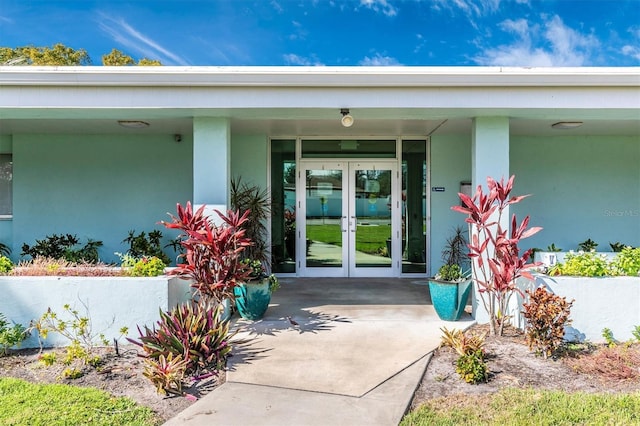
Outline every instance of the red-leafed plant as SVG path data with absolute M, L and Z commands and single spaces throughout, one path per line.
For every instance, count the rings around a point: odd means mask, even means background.
M 139 341 L 131 338 L 126 340 L 144 349 L 145 359 L 159 360 L 161 356 L 181 357 L 185 362 L 185 373 L 191 375 L 198 375 L 209 372 L 215 372 L 223 368 L 227 357 L 231 349 L 230 340 L 236 333 L 229 333 L 229 322 L 223 319 L 221 306 L 213 308 L 202 306 L 204 305 L 193 301 L 179 305 L 168 312 L 160 311 L 160 319 L 154 327 L 150 328 L 144 325 L 143 329 L 138 328 L 140 336 Z
M 529 302 L 523 304 L 523 315 L 527 321 L 527 325 L 525 330 L 526 336 L 526 341 L 530 350 L 535 350 L 536 354 L 542 355 L 545 359 L 553 354 L 563 343 L 564 337 L 565 325 L 569 325 L 571 321 L 569 318 L 573 301 L 567 302 L 566 298 L 554 294 L 549 292 L 543 287 L 539 287 L 535 291 L 527 290 L 527 294 L 529 297 Z
M 194 212 L 189 201 L 184 208 L 178 203 L 177 208 L 177 217 L 170 214 L 172 222 L 162 222 L 166 228 L 182 230 L 181 243 L 186 252 L 181 256 L 185 263 L 179 263 L 169 274 L 192 280 L 192 285 L 203 302 L 212 306 L 220 303 L 226 298 L 233 299 L 233 290 L 237 283 L 245 281 L 249 273 L 248 268 L 240 261 L 241 253 L 252 243 L 245 235 L 243 224 L 247 221 L 248 211 L 241 215 L 239 212 L 228 211 L 227 216 L 216 210 L 223 222 L 219 227 L 212 223 L 204 213 L 205 205 Z
M 491 335 L 502 335 L 506 323 L 509 317 L 507 313 L 510 299 L 514 292 L 522 293 L 516 286 L 516 278 L 523 277 L 534 279 L 528 271 L 535 263 L 527 263 L 533 250 L 529 249 L 521 255 L 518 246 L 519 241 L 541 231 L 540 227 L 528 228 L 529 215 L 518 225 L 515 215 L 512 216 L 510 230 L 501 226 L 502 217 L 508 207 L 521 201 L 530 195 L 518 196 L 510 196 L 515 176 L 511 176 L 505 184 L 503 177 L 499 182 L 487 176 L 488 193 L 484 192 L 482 186 L 478 185 L 475 195 L 472 198 L 462 193 L 458 194 L 464 206 L 453 206 L 452 210 L 468 215 L 466 221 L 470 226 L 471 241 L 468 245 L 473 265 L 473 278 L 478 290 L 482 303 L 488 314 Z

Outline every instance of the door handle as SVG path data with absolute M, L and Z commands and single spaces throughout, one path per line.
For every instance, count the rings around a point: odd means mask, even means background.
M 356 227 L 357 221 L 356 223 L 356 218 L 355 216 L 351 216 L 351 218 L 353 221 L 354 222 L 349 221 L 350 223 L 350 228 L 351 232 L 356 232 Z
M 342 216 L 341 219 L 341 232 L 345 232 L 347 231 L 344 225 L 345 218 L 346 220 L 347 218 L 346 216 Z

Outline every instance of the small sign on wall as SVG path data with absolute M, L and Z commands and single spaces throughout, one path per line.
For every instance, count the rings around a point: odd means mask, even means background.
M 436 187 L 432 187 L 432 192 L 445 192 L 445 187 L 438 186 Z

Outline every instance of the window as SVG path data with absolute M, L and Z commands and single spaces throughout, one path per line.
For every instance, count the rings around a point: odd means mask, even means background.
M 11 217 L 13 213 L 12 208 L 12 202 L 13 198 L 12 189 L 12 169 L 13 167 L 11 154 L 0 154 L 0 217 Z

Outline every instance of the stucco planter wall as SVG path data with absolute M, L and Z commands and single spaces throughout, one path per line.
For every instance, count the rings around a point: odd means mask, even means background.
M 188 282 L 175 277 L 64 277 L 50 276 L 36 277 L 19 276 L 15 277 L 0 277 L 0 311 L 9 320 L 27 325 L 31 320 L 39 318 L 49 307 L 65 320 L 63 305 L 68 304 L 82 315 L 86 316 L 86 310 L 83 304 L 87 305 L 94 332 L 103 333 L 110 340 L 119 336 L 119 330 L 124 326 L 129 327 L 129 337 L 138 337 L 136 325 L 153 325 L 159 318 L 159 309 L 167 310 L 180 303 L 189 299 L 191 294 Z M 68 344 L 67 340 L 56 333 L 51 333 L 45 342 L 46 346 L 59 346 Z M 38 341 L 35 335 L 22 343 L 22 347 L 38 347 Z
M 523 290 L 543 286 L 553 293 L 574 301 L 570 317 L 574 322 L 565 329 L 565 338 L 569 340 L 582 340 L 587 339 L 593 342 L 603 342 L 602 329 L 606 327 L 612 331 L 615 338 L 621 341 L 633 338 L 632 331 L 636 325 L 640 325 L 640 277 L 578 277 L 535 275 L 535 283 L 525 279 L 519 280 L 519 287 Z M 521 297 L 515 297 L 518 306 L 513 312 L 516 325 L 523 328 L 525 324 L 524 319 L 520 313 L 523 301 Z

